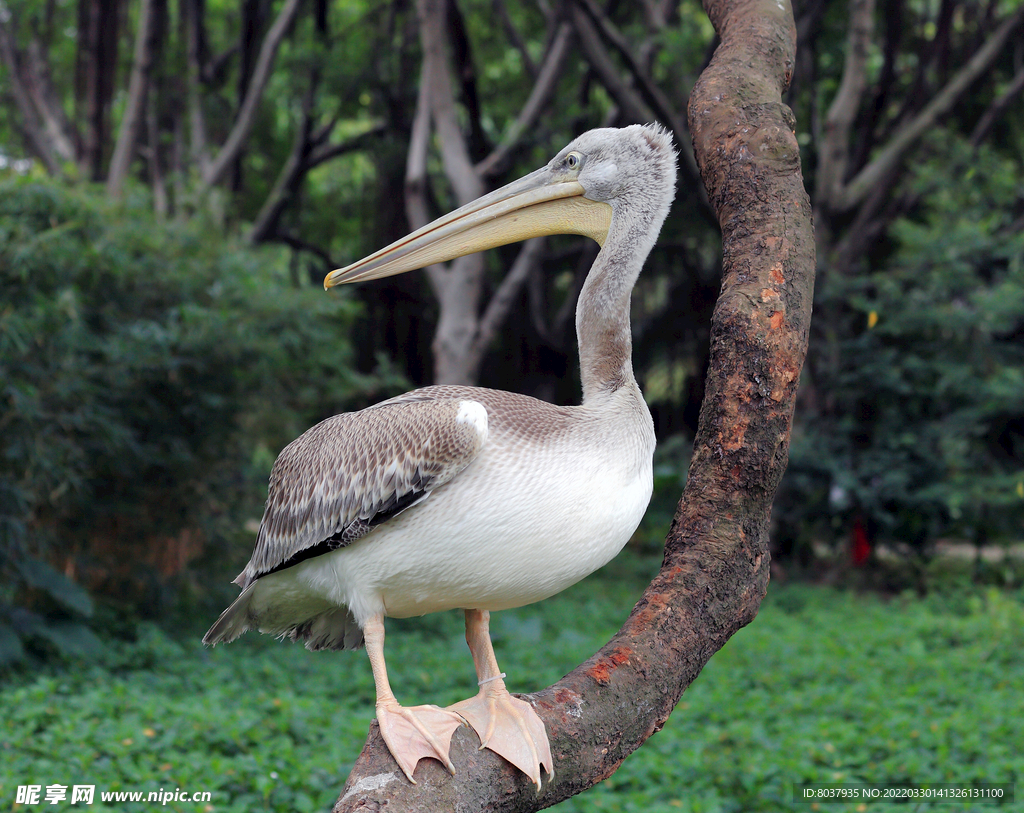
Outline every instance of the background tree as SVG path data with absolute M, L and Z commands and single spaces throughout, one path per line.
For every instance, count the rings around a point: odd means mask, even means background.
M 991 297 L 1019 264 L 1024 198 L 1019 184 L 1021 143 L 1017 126 L 1021 116 L 1024 5 L 943 2 L 936 7 L 868 0 L 848 4 L 843 63 L 824 54 L 829 38 L 806 36 L 791 95 L 800 118 L 810 123 L 808 164 L 813 193 L 820 274 L 815 306 L 818 314 L 805 376 L 803 426 L 796 432 L 792 470 L 778 513 L 782 548 L 809 551 L 812 539 L 843 539 L 857 527 L 872 546 L 880 542 L 926 558 L 940 538 L 952 536 L 982 542 L 1020 538 L 1024 527 L 1024 506 L 1015 484 L 1023 478 L 1020 391 L 1004 379 L 1003 365 L 1020 355 L 1024 313 L 1013 296 L 994 309 Z M 828 18 L 840 10 L 827 3 L 810 3 L 801 22 L 806 31 L 829 32 Z M 807 87 L 835 88 L 834 93 L 800 93 Z
M 683 150 L 678 199 L 634 294 L 634 363 L 659 433 L 658 490 L 642 535 L 653 548 L 671 516 L 696 423 L 711 346 L 708 326 L 722 278 L 718 228 L 688 149 L 686 98 L 710 52 L 715 32 L 696 4 L 570 0 L 515 4 L 491 0 L 248 3 L 81 0 L 72 4 L 0 0 L 0 160 L 32 156 L 31 179 L 48 177 L 87 196 L 91 181 L 122 197 L 128 210 L 153 209 L 147 230 L 191 224 L 208 234 L 268 249 L 267 286 L 292 286 L 302 301 L 318 300 L 323 272 L 384 245 L 478 190 L 499 185 L 545 161 L 551 148 L 590 127 L 658 119 L 671 125 Z M 821 278 L 815 294 L 818 312 L 793 440 L 792 465 L 774 515 L 780 552 L 810 554 L 812 541 L 843 545 L 855 524 L 901 550 L 929 552 L 943 535 L 982 541 L 1021 538 L 1021 402 L 1011 372 L 1021 348 L 1024 312 L 1010 292 L 1020 263 L 1024 114 L 1020 3 L 802 0 L 795 8 L 798 48 L 785 101 L 796 111 L 797 134 L 815 206 Z M 371 378 L 391 364 L 414 386 L 443 376 L 569 402 L 578 396 L 571 314 L 594 248 L 584 240 L 561 238 L 495 252 L 469 273 L 435 272 L 380 281 L 347 294 L 357 300 L 352 367 Z M 276 450 L 286 438 L 259 434 L 252 444 Z M 931 324 L 900 304 L 913 301 L 930 312 Z M 343 406 L 338 403 L 306 414 L 311 421 Z M 34 513 L 12 514 L 32 532 Z M 274 275 L 283 255 L 289 270 L 284 280 Z M 99 454 L 83 479 L 102 471 Z M 885 366 L 858 365 L 865 353 Z

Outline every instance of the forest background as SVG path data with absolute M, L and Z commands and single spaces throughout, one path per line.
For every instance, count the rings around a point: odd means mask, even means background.
M 433 381 L 470 382 L 569 403 L 579 400 L 573 315 L 576 296 L 596 249 L 581 238 L 547 238 L 413 274 L 323 294 L 322 277 L 438 215 L 547 161 L 562 145 L 587 128 L 659 120 L 674 131 L 681 157 L 678 198 L 633 297 L 634 363 L 659 435 L 655 500 L 632 545 L 639 556 L 656 555 L 685 477 L 709 350 L 708 328 L 720 278 L 720 238 L 694 167 L 685 118 L 687 95 L 714 48 L 714 31 L 696 2 L 568 0 L 391 0 L 0 0 L 0 664 L 11 669 L 104 650 L 112 636 L 136 641 L 146 619 L 191 630 L 213 617 L 234 592 L 227 583 L 248 557 L 272 462 L 284 445 L 321 418 Z M 788 471 L 774 505 L 774 575 L 927 593 L 951 543 L 979 553 L 966 568 L 967 580 L 1020 591 L 1024 508 L 1024 5 L 1016 0 L 803 0 L 794 4 L 799 46 L 787 95 L 815 214 L 818 268 L 809 356 L 803 372 Z
M 367 254 L 435 216 L 539 165 L 576 134 L 591 127 L 658 119 L 674 130 L 681 153 L 679 195 L 634 296 L 635 366 L 657 426 L 659 490 L 638 542 L 656 547 L 675 503 L 700 405 L 711 312 L 719 284 L 720 242 L 693 163 L 684 114 L 687 94 L 713 48 L 713 29 L 696 4 L 666 2 L 409 2 L 91 0 L 4 2 L 0 7 L 2 193 L 0 197 L 0 415 L 0 654 L 19 659 L 24 641 L 59 647 L 87 641 L 90 594 L 115 599 L 130 616 L 158 616 L 209 594 L 210 574 L 243 562 L 271 463 L 282 446 L 321 418 L 432 381 L 478 383 L 568 403 L 579 397 L 572 309 L 595 248 L 583 239 L 544 239 L 327 296 L 319 289 L 325 272 Z M 1024 532 L 1024 5 L 1017 2 L 809 2 L 797 3 L 798 54 L 788 95 L 814 206 L 819 263 L 810 353 L 803 375 L 789 469 L 775 509 L 776 562 L 796 573 L 828 548 L 877 562 L 880 546 L 912 563 L 899 578 L 917 578 L 942 539 L 982 545 L 1020 542 Z M 993 578 L 1016 579 L 1003 565 Z

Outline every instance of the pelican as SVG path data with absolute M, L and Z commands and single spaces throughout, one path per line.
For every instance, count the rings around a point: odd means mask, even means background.
M 231 641 L 250 629 L 303 641 L 309 650 L 367 648 L 376 690 L 376 716 L 386 744 L 410 782 L 420 758 L 438 758 L 451 772 L 450 739 L 457 727 L 468 722 L 485 746 L 516 766 L 540 789 L 542 771 L 554 774 L 545 726 L 530 704 L 509 694 L 489 637 L 489 613 L 540 601 L 572 585 L 615 557 L 641 521 L 652 492 L 653 422 L 631 369 L 630 293 L 666 217 L 675 192 L 676 156 L 670 132 L 656 124 L 592 130 L 573 140 L 544 167 L 437 220 L 385 248 L 326 277 L 325 287 L 394 275 L 535 236 L 562 233 L 590 236 L 602 246 L 579 294 L 576 315 L 583 395 L 580 406 L 557 406 L 518 394 L 468 386 L 428 386 L 356 412 L 329 417 L 284 448 L 272 469 L 267 503 L 251 560 L 235 581 L 243 590 L 203 638 L 207 645 Z M 390 688 L 384 657 L 384 617 L 411 617 L 455 608 L 465 611 L 466 636 L 478 677 L 478 695 L 449 707 L 401 707 Z

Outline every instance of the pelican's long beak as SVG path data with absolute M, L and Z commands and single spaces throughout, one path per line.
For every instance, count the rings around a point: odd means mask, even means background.
M 542 168 L 438 219 L 390 245 L 351 265 L 331 272 L 324 280 L 325 289 L 339 284 L 391 276 L 477 252 L 538 236 L 556 234 L 578 234 L 588 236 L 603 244 L 611 222 L 611 205 L 584 198 L 584 188 L 578 181 L 553 178 L 550 168 Z

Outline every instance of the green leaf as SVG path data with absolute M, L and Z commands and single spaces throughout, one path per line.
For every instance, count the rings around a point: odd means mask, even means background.
M 24 649 L 19 638 L 11 627 L 6 622 L 0 622 L 0 668 L 22 661 L 25 656 Z
M 93 610 L 93 603 L 86 590 L 39 559 L 29 558 L 19 562 L 19 569 L 27 584 L 34 588 L 44 591 L 65 607 L 86 617 L 91 617 Z
M 94 656 L 104 651 L 104 646 L 101 640 L 87 627 L 81 624 L 73 622 L 57 622 L 41 625 L 36 631 L 39 636 L 51 642 L 63 655 L 76 656 Z

